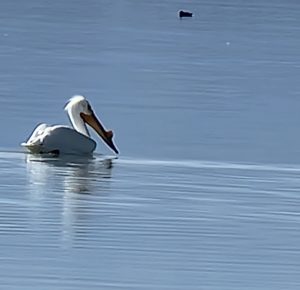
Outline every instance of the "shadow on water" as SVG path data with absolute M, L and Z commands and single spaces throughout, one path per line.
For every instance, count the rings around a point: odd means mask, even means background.
M 46 155 L 38 155 L 26 154 L 26 162 L 32 185 L 41 185 L 46 186 L 49 188 L 53 187 L 68 193 L 75 193 L 88 194 L 94 192 L 91 188 L 92 184 L 100 186 L 103 181 L 111 178 L 111 173 L 113 166 L 113 158 L 106 158 L 102 156 L 83 156 L 85 157 L 71 155 L 58 157 Z M 62 188 L 57 188 L 60 184 Z M 102 188 L 99 186 L 98 190 Z

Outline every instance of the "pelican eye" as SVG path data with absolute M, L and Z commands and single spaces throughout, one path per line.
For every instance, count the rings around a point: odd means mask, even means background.
M 90 104 L 88 102 L 87 107 L 88 111 L 92 112 L 92 109 Z

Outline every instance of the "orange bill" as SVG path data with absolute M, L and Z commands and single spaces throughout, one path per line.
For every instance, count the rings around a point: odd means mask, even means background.
M 119 153 L 116 147 L 113 142 L 112 137 L 113 139 L 113 132 L 109 130 L 110 131 L 106 131 L 100 122 L 97 118 L 93 111 L 91 115 L 89 115 L 82 113 L 80 115 L 83 120 L 94 129 L 108 146 L 117 154 Z

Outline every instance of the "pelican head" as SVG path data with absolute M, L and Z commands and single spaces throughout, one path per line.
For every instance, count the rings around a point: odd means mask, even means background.
M 87 129 L 86 124 L 87 124 L 93 128 L 107 145 L 117 154 L 119 153 L 112 140 L 113 136 L 113 132 L 110 130 L 106 131 L 94 113 L 90 104 L 85 97 L 81 96 L 73 96 L 68 102 L 65 107 L 65 109 L 67 112 L 74 129 L 90 138 L 89 133 Z

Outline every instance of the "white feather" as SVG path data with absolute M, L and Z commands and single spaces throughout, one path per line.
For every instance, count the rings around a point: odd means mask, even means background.
M 80 112 L 87 107 L 87 100 L 82 96 L 75 96 L 70 99 L 65 108 L 68 114 L 74 129 L 66 126 L 60 125 L 49 126 L 46 124 L 41 124 L 36 127 L 31 135 L 26 142 L 21 144 L 23 146 L 33 153 L 49 153 L 53 152 L 56 153 L 79 154 L 90 154 L 96 149 L 96 142 L 89 137 L 89 133 L 84 122 L 80 116 Z

